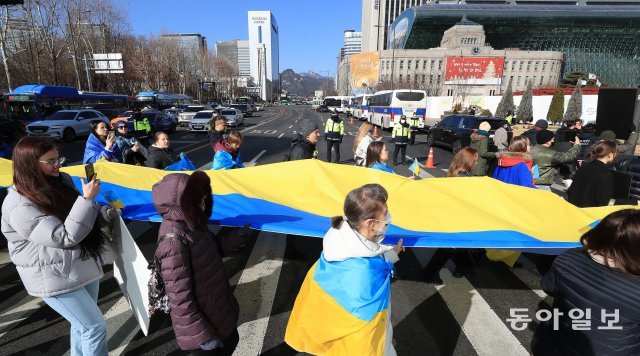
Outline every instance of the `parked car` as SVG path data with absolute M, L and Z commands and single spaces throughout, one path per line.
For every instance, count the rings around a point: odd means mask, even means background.
M 241 111 L 245 118 L 246 117 L 251 117 L 253 113 L 253 110 L 251 106 L 246 104 L 233 104 L 229 106 L 231 107 L 229 108 L 239 109 L 237 110 Z
M 255 111 L 257 112 L 264 111 L 264 106 L 260 104 L 256 104 L 258 105 L 255 105 Z
M 204 110 L 208 110 L 209 108 L 202 105 L 190 105 L 185 108 L 178 116 L 178 122 L 179 126 L 183 126 L 190 127 L 190 123 L 192 118 L 199 112 Z
M 193 116 L 189 125 L 189 130 L 192 132 L 208 132 L 210 128 L 210 122 L 217 113 L 213 110 L 204 110 L 197 113 Z
M 177 123 L 178 114 L 181 112 L 180 109 L 174 108 L 170 109 L 165 109 L 163 112 L 171 118 Z
M 163 131 L 169 133 L 174 133 L 177 129 L 177 124 L 175 120 L 165 113 L 160 111 L 154 110 L 149 110 L 147 111 L 141 111 L 142 117 L 147 119 L 152 127 L 152 131 Z M 130 116 L 129 120 L 129 129 L 133 131 L 133 123 Z
M 117 123 L 121 121 L 129 121 L 129 119 L 133 114 L 135 112 L 131 111 L 126 111 L 117 116 L 117 117 L 110 120 L 110 125 L 111 129 L 115 129 Z
M 328 106 L 320 104 L 322 105 L 319 105 L 316 111 L 319 112 L 329 112 Z
M 68 142 L 72 141 L 78 136 L 87 136 L 91 133 L 90 123 L 93 121 L 102 121 L 109 126 L 109 119 L 103 114 L 95 110 L 61 110 L 43 120 L 34 122 L 27 126 L 27 134 L 37 136 L 50 136 L 56 138 L 60 138 Z
M 489 151 L 497 151 L 497 147 L 493 143 L 492 139 L 496 129 L 500 127 L 501 119 L 495 118 L 479 117 L 468 115 L 451 115 L 444 118 L 429 129 L 427 137 L 427 146 L 442 145 L 451 148 L 454 154 L 470 144 L 470 135 L 478 130 L 480 123 L 486 121 L 491 125 L 489 145 Z M 510 142 L 512 137 L 512 133 L 509 129 L 508 133 Z
M 238 126 L 244 123 L 244 117 L 243 113 L 239 110 L 234 108 L 227 108 L 222 110 L 221 109 L 220 115 L 224 116 L 227 120 L 227 125 L 230 126 Z

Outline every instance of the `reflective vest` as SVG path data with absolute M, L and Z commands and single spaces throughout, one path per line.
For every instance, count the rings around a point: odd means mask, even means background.
M 151 131 L 151 127 L 149 122 L 147 118 L 143 118 L 142 120 L 134 120 L 134 131 L 145 131 L 148 135 Z
M 413 117 L 409 119 L 408 122 L 411 128 L 418 128 L 419 126 L 419 118 L 417 117 Z
M 326 123 L 325 128 L 326 140 L 337 141 L 341 140 L 344 133 L 344 123 L 343 119 L 338 122 L 334 121 L 333 119 L 329 118 Z
M 392 133 L 392 137 L 395 144 L 403 145 L 407 144 L 411 136 L 411 129 L 407 126 L 406 128 L 405 126 L 401 124 L 396 124 L 398 125 L 395 125 Z

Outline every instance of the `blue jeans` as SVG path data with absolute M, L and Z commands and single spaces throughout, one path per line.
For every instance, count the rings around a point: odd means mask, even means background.
M 102 313 L 98 307 L 97 302 L 99 287 L 99 279 L 75 291 L 51 297 L 43 298 L 43 301 L 67 320 L 71 323 L 71 356 L 85 355 L 104 356 L 108 356 L 107 345 L 107 333 L 106 322 Z

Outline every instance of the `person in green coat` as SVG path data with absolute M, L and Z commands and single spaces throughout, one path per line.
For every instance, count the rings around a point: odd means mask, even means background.
M 471 134 L 471 144 L 468 146 L 478 151 L 478 160 L 476 165 L 471 172 L 471 176 L 486 176 L 488 168 L 488 160 L 495 159 L 495 152 L 488 152 L 488 146 L 489 132 L 491 128 L 490 124 L 484 120 L 479 126 L 479 130 L 475 133 Z
M 541 189 L 549 190 L 559 170 L 562 165 L 574 162 L 578 159 L 581 151 L 580 139 L 577 135 L 573 142 L 573 146 L 566 152 L 561 152 L 551 149 L 554 143 L 554 133 L 548 130 L 542 130 L 537 132 L 536 137 L 537 145 L 531 148 L 530 153 L 533 159 L 534 166 L 538 166 L 539 177 L 536 180 L 536 186 Z

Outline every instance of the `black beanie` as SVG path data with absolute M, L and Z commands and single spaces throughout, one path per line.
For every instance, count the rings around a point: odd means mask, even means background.
M 546 143 L 550 141 L 554 138 L 555 134 L 551 131 L 547 130 L 541 130 L 536 133 L 536 141 L 538 145 L 541 145 Z

